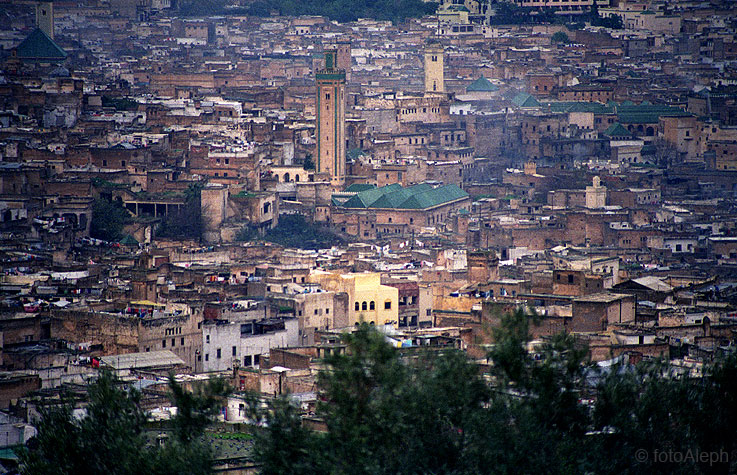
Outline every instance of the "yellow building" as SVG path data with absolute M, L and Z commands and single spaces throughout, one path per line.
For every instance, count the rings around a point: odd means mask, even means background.
M 309 275 L 310 282 L 319 284 L 324 290 L 336 292 L 345 292 L 348 296 L 348 322 L 351 327 L 362 320 L 377 325 L 391 324 L 398 325 L 398 308 L 399 292 L 397 288 L 380 284 L 380 273 L 355 273 L 345 274 L 316 271 Z

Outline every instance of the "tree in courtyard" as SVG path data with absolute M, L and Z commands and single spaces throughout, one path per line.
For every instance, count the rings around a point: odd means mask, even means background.
M 202 183 L 195 183 L 188 186 L 184 193 L 185 200 L 183 206 L 169 213 L 165 218 L 157 232 L 158 236 L 182 239 L 186 238 L 197 239 L 201 239 L 204 228 L 203 217 L 202 219 L 203 210 L 201 204 L 201 191 L 204 186 Z
M 569 37 L 566 33 L 562 31 L 558 31 L 552 35 L 551 40 L 554 43 L 559 43 L 566 44 L 570 43 Z
M 130 214 L 118 200 L 108 200 L 104 198 L 96 198 L 92 205 L 92 213 L 90 225 L 90 236 L 97 239 L 101 239 L 107 241 L 117 241 L 121 239 L 124 225 L 131 221 Z

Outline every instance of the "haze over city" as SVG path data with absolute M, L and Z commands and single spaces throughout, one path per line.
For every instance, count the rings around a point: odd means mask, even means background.
M 0 0 L 0 472 L 14 474 L 226 474 L 735 473 L 737 465 L 737 1 L 606 0 Z

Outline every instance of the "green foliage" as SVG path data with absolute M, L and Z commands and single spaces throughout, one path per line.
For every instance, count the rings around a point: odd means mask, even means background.
M 241 241 L 251 241 L 260 239 L 286 247 L 306 249 L 325 249 L 343 243 L 343 239 L 324 226 L 320 226 L 309 222 L 301 215 L 280 215 L 278 224 L 275 228 L 267 230 L 263 236 L 259 235 L 258 231 L 248 226 L 242 229 L 235 238 Z
M 119 111 L 133 111 L 137 110 L 138 106 L 138 102 L 134 100 L 129 98 L 113 97 L 102 95 L 102 107 L 112 107 Z
M 607 430 L 596 439 L 595 449 L 602 459 L 610 458 L 611 464 L 604 473 L 621 473 L 618 469 L 629 466 L 632 460 L 638 460 L 638 469 L 642 472 L 681 473 L 733 473 L 737 467 L 735 427 L 737 427 L 737 355 L 733 354 L 707 367 L 703 378 L 693 378 L 677 371 L 666 363 L 661 361 L 643 363 L 634 368 L 621 367 L 609 374 L 602 384 L 593 416 L 594 427 Z M 696 458 L 686 458 L 685 454 L 705 453 L 717 454 L 718 460 L 712 465 Z M 685 455 L 681 461 L 674 458 L 655 460 L 655 454 L 659 452 Z M 638 451 L 644 451 L 647 457 L 638 456 Z
M 262 465 L 261 474 L 266 475 L 279 475 L 288 473 L 295 475 L 308 475 L 316 473 L 329 473 L 319 469 L 325 467 L 325 461 L 320 459 L 321 452 L 325 446 L 325 441 L 322 435 L 314 433 L 302 426 L 301 418 L 296 407 L 284 398 L 277 398 L 269 405 L 268 412 L 260 411 L 260 402 L 257 398 L 253 398 L 249 407 L 253 409 L 252 418 L 263 423 L 266 428 L 255 432 L 256 443 L 254 447 L 255 457 Z
M 554 43 L 561 43 L 566 44 L 570 42 L 568 35 L 565 32 L 559 31 L 552 35 L 551 40 Z
M 622 17 L 618 15 L 612 15 L 607 17 L 596 17 L 592 19 L 592 25 L 596 26 L 600 26 L 613 29 L 623 29 L 624 25 Z
M 588 360 L 588 350 L 569 335 L 557 335 L 528 353 L 530 327 L 538 318 L 521 310 L 503 316 L 493 333 L 495 344 L 491 352 L 493 384 L 487 385 L 479 375 L 478 368 L 457 350 L 434 353 L 420 351 L 405 357 L 385 342 L 383 336 L 367 324 L 360 326 L 354 334 L 344 336 L 348 352 L 325 359 L 329 369 L 319 374 L 320 400 L 316 414 L 327 424 L 327 433 L 313 433 L 302 426 L 297 409 L 285 399 L 279 399 L 257 417 L 267 427 L 257 435 L 257 457 L 267 473 L 397 474 L 430 473 L 476 474 L 481 473 L 733 473 L 737 467 L 733 454 L 737 448 L 737 354 L 708 366 L 702 379 L 679 373 L 664 362 L 615 367 L 602 376 Z M 696 458 L 685 463 L 656 462 L 657 454 L 669 452 Z M 699 461 L 699 452 L 722 457 L 713 464 Z M 581 401 L 593 397 L 593 407 Z
M 257 445 L 258 460 L 264 464 L 264 473 L 334 473 L 338 474 L 413 473 L 463 473 L 474 440 L 466 435 L 472 433 L 478 415 L 491 394 L 481 379 L 476 366 L 461 352 L 452 349 L 437 355 L 420 351 L 418 358 L 402 358 L 373 327 L 363 323 L 353 334 L 343 336 L 348 349 L 346 354 L 329 356 L 326 361 L 331 370 L 320 373 L 318 382 L 324 402 L 318 405 L 318 413 L 328 425 L 327 435 L 312 433 L 302 427 L 295 409 L 284 400 L 275 402 L 266 418 L 267 430 L 260 435 Z M 298 470 L 294 469 L 289 461 L 296 461 Z
M 179 15 L 187 17 L 201 17 L 221 15 L 225 12 L 225 7 L 230 3 L 226 0 L 183 0 L 179 10 Z
M 419 17 L 434 13 L 437 6 L 434 2 L 424 2 L 420 0 L 274 0 L 270 1 L 258 0 L 247 3 L 242 7 L 234 8 L 228 8 L 228 0 L 190 0 L 183 3 L 180 9 L 180 16 L 207 16 L 227 14 L 243 14 L 257 16 L 269 16 L 272 12 L 287 16 L 314 15 L 326 16 L 332 20 L 343 22 L 355 21 L 359 18 L 371 18 L 379 20 L 390 20 L 394 22 L 401 22 L 408 18 Z
M 552 8 L 540 8 L 522 7 L 511 1 L 502 1 L 493 6 L 495 13 L 490 19 L 490 24 L 495 25 L 545 24 L 567 24 L 569 30 L 574 30 L 581 29 L 585 26 L 585 22 L 589 22 L 593 25 L 616 29 L 622 29 L 623 25 L 621 17 L 616 15 L 606 18 L 599 16 L 598 9 L 595 5 L 592 9 L 579 15 L 575 15 L 578 22 L 569 24 L 566 15 L 561 15 L 556 13 L 557 10 Z
M 42 410 L 41 419 L 37 426 L 38 433 L 19 454 L 22 475 L 83 475 L 110 474 L 114 475 L 147 474 L 178 474 L 205 475 L 211 473 L 212 456 L 202 436 L 212 417 L 222 405 L 221 398 L 228 390 L 222 381 L 216 379 L 194 393 L 186 391 L 172 379 L 170 385 L 173 401 L 179 410 L 172 422 L 176 436 L 162 446 L 149 441 L 143 429 L 147 416 L 141 405 L 141 395 L 137 390 L 122 390 L 120 381 L 108 371 L 102 371 L 100 377 L 88 387 L 89 402 L 86 417 L 75 419 L 72 414 L 73 404 L 66 398 L 57 406 Z
M 314 162 L 311 154 L 307 154 L 304 160 L 303 164 L 303 168 L 306 170 L 315 170 L 315 164 Z
M 122 232 L 124 225 L 130 222 L 131 218 L 129 213 L 118 200 L 112 201 L 102 198 L 98 198 L 93 202 L 92 209 L 92 215 L 90 225 L 90 236 L 94 238 L 109 241 L 119 241 L 122 237 Z
M 212 418 L 218 414 L 224 399 L 231 390 L 223 379 L 212 379 L 207 381 L 204 386 L 197 386 L 191 392 L 184 389 L 175 379 L 172 374 L 169 379 L 170 392 L 177 408 L 177 413 L 173 420 L 173 426 L 177 437 L 183 444 L 189 444 L 201 437 Z
M 157 231 L 158 236 L 178 239 L 201 239 L 204 227 L 202 216 L 201 199 L 201 191 L 204 185 L 200 183 L 190 184 L 185 191 L 185 204 L 179 209 L 171 212 L 167 215 Z
M 557 335 L 528 353 L 530 326 L 537 318 L 521 310 L 501 317 L 488 358 L 492 361 L 492 384 L 482 378 L 477 365 L 458 349 L 394 349 L 374 327 L 364 324 L 343 337 L 347 352 L 326 357 L 326 370 L 319 373 L 317 415 L 328 428 L 323 434 L 305 428 L 298 410 L 288 397 L 277 398 L 264 408 L 262 399 L 253 394 L 248 401 L 250 419 L 254 422 L 255 454 L 264 474 L 381 474 L 586 473 L 607 474 L 636 473 L 734 473 L 737 468 L 737 436 L 737 353 L 705 366 L 702 376 L 679 370 L 662 361 L 614 365 L 603 375 L 588 362 L 588 351 L 570 335 Z M 229 390 L 222 380 L 215 380 L 188 393 L 172 377 L 169 388 L 179 414 L 172 420 L 173 436 L 162 446 L 148 442 L 141 427 L 146 419 L 138 392 L 122 390 L 114 377 L 105 372 L 90 387 L 86 418 L 74 419 L 69 401 L 43 411 L 37 435 L 20 454 L 22 474 L 210 474 L 212 456 L 204 440 L 205 431 Z M 580 401 L 590 398 L 595 401 L 591 406 Z
M 20 456 L 23 474 L 95 474 L 104 473 L 121 475 L 147 472 L 148 460 L 144 455 L 146 442 L 142 434 L 141 427 L 146 418 L 140 406 L 140 393 L 133 391 L 128 392 L 118 387 L 119 382 L 108 372 L 103 372 L 98 380 L 90 386 L 86 418 L 77 421 L 72 415 L 72 404 L 67 401 L 42 411 L 42 418 L 37 427 L 38 435 L 29 442 L 29 449 L 21 451 Z

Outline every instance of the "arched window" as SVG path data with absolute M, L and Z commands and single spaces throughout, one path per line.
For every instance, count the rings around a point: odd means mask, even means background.
M 375 310 L 375 303 L 374 301 L 370 301 L 369 308 L 371 310 Z
M 362 310 L 367 310 L 367 303 L 368 302 L 364 301 L 362 303 Z
M 300 180 L 300 179 L 299 175 L 295 175 L 295 182 L 299 182 Z
M 359 309 L 359 302 L 356 301 L 355 304 L 355 311 L 358 311 Z
M 290 179 L 290 175 L 289 173 L 285 173 L 284 178 L 284 182 L 288 182 L 292 181 Z

